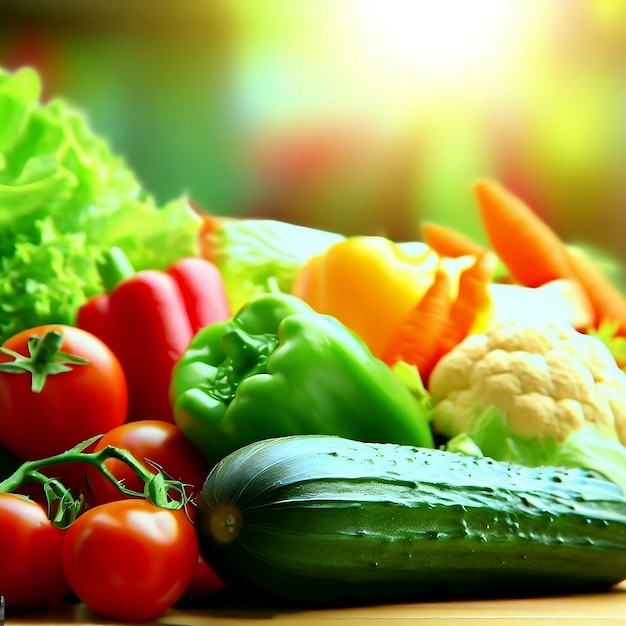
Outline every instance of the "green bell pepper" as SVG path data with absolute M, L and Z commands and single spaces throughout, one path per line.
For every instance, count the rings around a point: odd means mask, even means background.
M 297 434 L 331 434 L 369 442 L 389 442 L 426 447 L 434 445 L 429 423 L 431 407 L 421 404 L 385 363 L 373 356 L 364 342 L 334 318 L 317 313 L 302 300 L 288 294 L 264 294 L 253 299 L 230 320 L 209 325 L 198 332 L 175 367 L 172 376 L 171 395 L 176 423 L 191 442 L 195 444 L 210 464 L 214 464 L 226 455 L 244 445 L 264 438 Z

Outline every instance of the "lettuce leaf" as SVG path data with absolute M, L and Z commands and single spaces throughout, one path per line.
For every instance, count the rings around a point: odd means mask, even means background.
M 0 283 L 0 343 L 17 331 L 43 323 L 73 323 L 77 310 L 88 297 L 104 290 L 95 264 L 103 251 L 115 245 L 123 249 L 136 269 L 152 268 L 162 269 L 182 256 L 199 254 L 198 233 L 200 218 L 185 198 L 176 199 L 164 207 L 158 207 L 122 158 L 114 154 L 106 141 L 91 130 L 84 115 L 62 99 L 41 102 L 41 79 L 32 68 L 23 68 L 11 73 L 0 68 L 0 271 L 3 279 Z
M 302 266 L 312 257 L 323 252 L 333 244 L 344 239 L 343 235 L 332 232 L 271 219 L 251 219 L 226 220 L 206 236 L 204 247 L 204 255 L 217 266 L 223 277 L 231 310 L 237 311 L 256 295 L 273 291 L 290 292 L 294 281 Z

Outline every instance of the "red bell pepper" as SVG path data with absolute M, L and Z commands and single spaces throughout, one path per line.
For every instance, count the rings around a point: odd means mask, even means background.
M 102 265 L 101 272 L 107 292 L 91 298 L 78 311 L 77 326 L 94 334 L 107 344 L 119 359 L 126 377 L 129 391 L 129 410 L 127 420 L 152 419 L 174 422 L 169 396 L 169 388 L 172 369 L 194 336 L 201 328 L 214 322 L 228 320 L 231 314 L 221 274 L 215 265 L 205 259 L 193 257 L 181 259 L 164 271 L 150 270 L 134 271 L 124 253 L 118 249 L 112 249 Z

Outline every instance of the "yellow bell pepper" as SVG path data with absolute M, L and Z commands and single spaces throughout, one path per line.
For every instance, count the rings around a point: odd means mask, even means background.
M 415 246 L 412 250 L 383 237 L 373 236 L 353 236 L 332 245 L 322 253 L 311 258 L 300 270 L 293 284 L 292 293 L 305 301 L 318 312 L 335 317 L 363 339 L 375 356 L 381 358 L 396 331 L 421 299 L 434 280 L 435 273 L 440 263 L 440 257 L 427 246 Z

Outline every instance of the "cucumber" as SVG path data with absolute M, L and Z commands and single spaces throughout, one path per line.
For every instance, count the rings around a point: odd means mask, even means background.
M 552 467 L 534 468 L 444 451 L 389 444 L 372 444 L 326 435 L 298 435 L 255 442 L 225 457 L 209 474 L 199 499 L 196 524 L 202 555 L 230 585 L 256 597 L 317 605 L 328 605 L 470 597 L 525 596 L 595 591 L 608 588 L 626 578 L 626 496 L 619 486 L 587 471 Z

